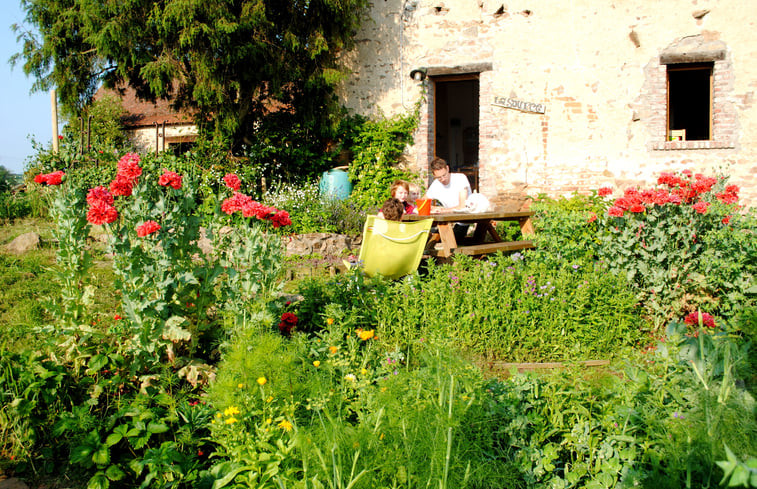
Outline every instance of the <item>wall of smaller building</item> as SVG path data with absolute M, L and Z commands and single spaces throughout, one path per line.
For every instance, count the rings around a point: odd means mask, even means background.
M 172 141 L 181 141 L 186 142 L 195 140 L 198 134 L 198 130 L 195 125 L 187 124 L 178 124 L 176 125 L 165 125 L 165 135 L 162 126 L 138 128 L 130 130 L 130 139 L 140 152 L 155 152 L 157 147 L 158 151 L 162 151 L 164 147 L 164 137 L 165 139 L 165 149 L 167 150 Z
M 434 77 L 418 83 L 408 76 L 413 69 L 466 71 L 466 67 L 490 66 L 479 72 L 479 176 L 481 192 L 491 196 L 516 192 L 557 195 L 578 191 L 585 192 L 604 186 L 624 187 L 654 183 L 659 172 L 689 169 L 709 174 L 726 173 L 742 188 L 742 198 L 751 205 L 757 204 L 757 113 L 754 108 L 754 93 L 757 86 L 757 3 L 734 0 L 671 0 L 663 5 L 645 0 L 598 2 L 591 0 L 516 0 L 508 2 L 485 0 L 386 0 L 372 3 L 371 16 L 358 37 L 358 47 L 345 58 L 353 72 L 340 93 L 349 109 L 365 115 L 408 113 L 421 99 L 421 123 L 407 157 L 416 171 L 425 172 L 434 152 L 433 117 Z M 667 67 L 660 60 L 692 36 L 723 47 L 723 57 L 714 61 L 713 140 L 673 143 L 667 140 Z M 545 113 L 506 107 L 494 102 L 506 99 L 542 105 Z

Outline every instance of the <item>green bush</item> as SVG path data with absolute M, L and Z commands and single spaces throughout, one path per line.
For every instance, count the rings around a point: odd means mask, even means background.
M 498 255 L 488 260 L 457 259 L 453 265 L 433 267 L 426 278 L 417 277 L 398 283 L 393 293 L 379 304 L 379 330 L 388 340 L 400 343 L 413 339 L 446 335 L 454 337 L 462 349 L 490 358 L 512 361 L 583 360 L 608 357 L 637 340 L 643 325 L 636 315 L 636 300 L 625 279 L 591 263 L 569 262 L 556 269 L 527 255 L 515 254 L 510 256 Z

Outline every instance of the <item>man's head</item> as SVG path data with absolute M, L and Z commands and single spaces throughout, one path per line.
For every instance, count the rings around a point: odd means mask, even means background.
M 385 201 L 381 209 L 381 212 L 385 220 L 400 221 L 404 212 L 404 207 L 403 203 L 399 200 L 395 198 L 390 198 Z
M 446 161 L 442 158 L 436 157 L 431 162 L 429 166 L 432 172 L 435 179 L 439 181 L 443 185 L 447 186 L 450 182 L 450 174 L 449 167 Z

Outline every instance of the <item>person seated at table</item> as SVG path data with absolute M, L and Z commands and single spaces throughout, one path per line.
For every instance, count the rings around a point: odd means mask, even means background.
M 420 198 L 421 194 L 421 189 L 419 185 L 415 183 L 409 183 L 408 186 L 409 190 L 408 201 L 413 204 Z
M 471 187 L 466 175 L 461 173 L 451 173 L 448 164 L 444 159 L 437 157 L 431 161 L 429 167 L 433 174 L 434 180 L 427 190 L 424 198 L 436 199 L 442 206 L 432 206 L 431 211 L 432 214 L 447 212 L 461 211 L 465 209 L 465 204 L 467 199 L 471 192 Z M 459 243 L 466 236 L 469 225 L 466 224 L 456 223 L 453 229 L 456 239 Z
M 404 208 L 404 213 L 409 214 L 414 213 L 416 207 L 410 202 L 414 202 L 414 200 L 409 200 L 409 183 L 403 180 L 397 180 L 392 183 L 390 190 L 392 197 L 397 199 L 403 204 Z
M 386 200 L 378 214 L 380 218 L 393 221 L 400 221 L 404 213 L 405 206 L 403 204 L 399 199 L 393 197 Z
M 437 200 L 442 206 L 432 206 L 431 212 L 435 213 L 464 210 L 466 201 L 471 192 L 471 188 L 467 176 L 461 173 L 451 173 L 447 163 L 443 158 L 436 157 L 431 162 L 429 167 L 433 174 L 434 180 L 429 187 L 424 197 Z

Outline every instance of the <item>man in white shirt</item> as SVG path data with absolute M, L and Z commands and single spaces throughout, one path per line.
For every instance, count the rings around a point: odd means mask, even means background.
M 437 157 L 430 162 L 429 167 L 433 174 L 435 179 L 431 184 L 426 192 L 424 198 L 436 199 L 442 206 L 432 206 L 431 211 L 432 214 L 463 210 L 467 199 L 471 192 L 471 188 L 467 176 L 461 173 L 450 173 L 448 164 L 444 159 Z M 456 223 L 453 229 L 455 234 L 456 239 L 459 243 L 465 236 L 469 226 L 464 224 Z
M 437 206 L 432 206 L 431 213 L 437 213 L 461 210 L 465 208 L 465 203 L 471 192 L 471 188 L 467 176 L 461 173 L 450 173 L 448 164 L 444 159 L 437 157 L 431 161 L 429 166 L 434 176 L 434 180 L 429 187 L 424 197 L 437 200 L 441 203 L 441 207 Z

